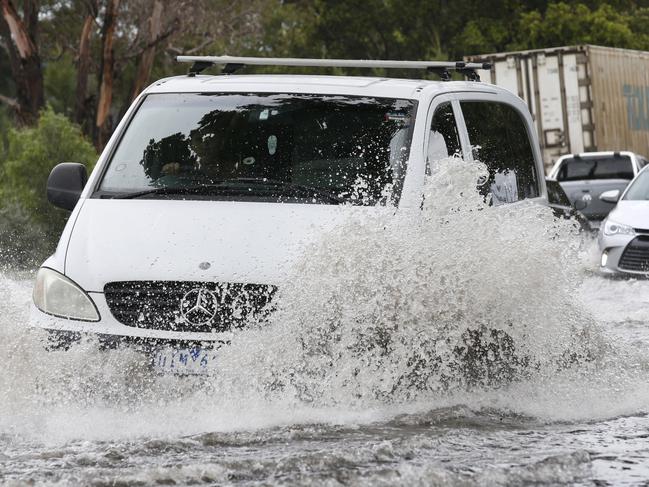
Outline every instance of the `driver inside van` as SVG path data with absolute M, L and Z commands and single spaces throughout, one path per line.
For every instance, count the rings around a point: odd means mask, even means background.
M 256 198 L 297 197 L 313 200 L 312 193 L 331 194 L 329 201 L 342 198 L 358 204 L 373 204 L 395 191 L 399 193 L 408 154 L 406 150 L 412 128 L 410 106 L 404 107 L 401 102 L 386 102 L 370 99 L 354 100 L 336 96 L 324 99 L 291 95 L 267 95 L 254 97 L 245 95 L 219 95 L 212 98 L 219 108 L 205 110 L 205 106 L 197 103 L 195 115 L 184 120 L 155 123 L 155 112 L 151 111 L 150 124 L 141 128 L 149 136 L 142 149 L 131 141 L 132 153 L 140 169 L 127 172 L 129 165 L 118 166 L 110 176 L 121 183 L 136 181 L 140 188 L 179 188 L 218 187 L 219 194 Z M 124 155 L 119 158 L 127 162 L 129 145 L 124 145 Z M 365 187 L 362 198 L 356 195 L 358 185 Z
M 290 166 L 283 148 L 291 145 L 292 135 L 289 127 L 273 124 L 248 123 L 247 117 L 242 117 L 230 112 L 211 112 L 202 119 L 198 128 L 190 132 L 189 137 L 179 132 L 157 141 L 150 140 L 140 162 L 147 177 L 157 186 L 177 186 L 203 184 L 213 184 L 219 181 L 234 179 L 285 179 L 290 173 Z

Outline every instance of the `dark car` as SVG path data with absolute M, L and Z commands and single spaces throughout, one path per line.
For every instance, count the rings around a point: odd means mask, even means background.
M 577 203 L 584 204 L 583 208 L 579 208 L 588 219 L 593 228 L 597 228 L 616 204 L 600 199 L 600 195 L 605 192 L 616 189 L 622 192 L 639 171 L 648 163 L 644 157 L 634 153 L 625 151 L 615 152 L 590 152 L 578 154 L 568 154 L 560 157 L 550 172 L 548 178 L 558 181 L 572 204 L 576 207 Z

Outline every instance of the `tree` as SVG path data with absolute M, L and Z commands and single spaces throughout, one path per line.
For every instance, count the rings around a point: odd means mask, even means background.
M 95 19 L 98 15 L 99 6 L 96 0 L 88 0 L 84 6 L 85 16 L 84 14 L 83 24 L 79 38 L 77 57 L 77 65 L 75 98 L 74 117 L 75 122 L 83 125 L 86 114 L 89 110 L 87 93 L 88 89 L 88 82 L 91 66 L 91 42 L 92 30 L 95 24 Z
M 0 102 L 13 108 L 22 123 L 34 123 L 45 101 L 73 118 L 94 141 L 98 148 L 103 147 L 115 125 L 131 102 L 149 82 L 151 78 L 186 71 L 186 66 L 178 66 L 172 59 L 176 54 L 253 50 L 259 47 L 262 12 L 273 5 L 276 0 L 249 0 L 245 2 L 231 2 L 227 0 L 68 0 L 64 2 L 57 0 L 21 0 L 19 12 L 15 9 L 16 0 L 0 0 L 0 34 L 2 38 L 0 58 L 0 67 L 6 63 L 11 66 L 11 77 L 0 71 Z
M 549 4 L 545 12 L 533 11 L 520 16 L 518 38 L 511 46 L 517 48 L 542 48 L 578 44 L 594 44 L 625 48 L 644 48 L 649 47 L 640 45 L 638 38 L 631 28 L 631 15 L 625 12 L 621 12 L 606 4 L 601 4 L 594 10 L 582 3 L 570 4 L 563 2 Z
M 515 0 L 413 0 L 406 2 L 395 0 L 311 0 L 307 1 L 285 2 L 270 15 L 265 24 L 266 44 L 272 53 L 288 55 L 295 54 L 332 57 L 407 59 L 461 59 L 463 55 L 502 49 L 514 40 L 516 23 L 511 22 L 532 7 L 544 5 L 548 2 Z M 391 74 L 413 74 L 391 72 Z
M 37 2 L 30 0 L 23 1 L 23 16 L 21 17 L 11 0 L 0 0 L 0 36 L 2 40 L 2 46 L 8 54 L 12 75 L 15 85 L 16 97 L 12 98 L 2 95 L 0 101 L 11 107 L 15 111 L 18 121 L 23 124 L 34 123 L 44 103 L 43 76 L 38 46 L 39 28 L 38 16 L 39 12 Z
M 107 0 L 102 29 L 102 47 L 100 60 L 101 60 L 99 72 L 99 93 L 96 114 L 96 121 L 94 139 L 98 148 L 103 147 L 112 129 L 109 117 L 112 102 L 113 90 L 114 64 L 114 39 L 117 20 L 117 16 L 120 0 Z
M 143 28 L 140 30 L 145 32 L 145 44 L 140 55 L 132 88 L 131 94 L 127 100 L 130 104 L 145 87 L 150 77 L 155 57 L 156 45 L 160 40 L 162 32 L 162 19 L 163 5 L 160 0 L 155 0 L 151 11 L 151 15 L 145 20 Z

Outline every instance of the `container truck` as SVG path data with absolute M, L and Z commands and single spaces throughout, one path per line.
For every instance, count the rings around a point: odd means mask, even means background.
M 524 100 L 533 116 L 547 172 L 556 160 L 562 154 L 601 151 L 630 151 L 646 156 L 649 152 L 649 52 L 586 45 L 543 49 L 469 56 L 464 59 L 471 62 L 488 62 L 492 64 L 490 71 L 481 73 L 482 80 L 508 89 Z

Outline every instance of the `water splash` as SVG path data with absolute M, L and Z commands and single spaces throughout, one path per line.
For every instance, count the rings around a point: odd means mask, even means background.
M 57 440 L 241 430 L 302 423 L 366 423 L 408 413 L 465 404 L 472 410 L 493 408 L 553 419 L 583 415 L 613 415 L 641 408 L 649 396 L 646 386 L 637 389 L 646 368 L 641 360 L 633 367 L 619 367 L 620 356 L 579 299 L 578 286 L 584 276 L 573 223 L 554 219 L 549 209 L 530 203 L 491 207 L 475 190 L 476 181 L 484 174 L 484 166 L 451 159 L 441 162 L 427 184 L 422 209 L 356 215 L 312 244 L 288 281 L 281 286 L 272 323 L 239 332 L 230 346 L 222 348 L 215 375 L 205 378 L 156 377 L 149 372 L 146 358 L 131 350 L 100 351 L 92 340 L 65 352 L 43 352 L 44 333 L 25 327 L 30 284 L 23 279 L 1 278 L 0 287 L 10 305 L 1 311 L 0 355 L 10 358 L 0 370 L 0 433 Z M 610 409 L 621 391 L 627 395 L 622 408 Z M 579 409 L 585 400 L 593 400 L 591 409 Z
M 362 406 L 435 398 L 451 389 L 481 386 L 501 386 L 534 373 L 547 373 L 600 354 L 595 319 L 574 299 L 582 268 L 575 257 L 579 247 L 573 222 L 555 219 L 549 209 L 532 203 L 495 207 L 489 206 L 474 188 L 485 172 L 484 166 L 451 158 L 442 163 L 427 183 L 423 210 L 400 211 L 393 215 L 367 215 L 349 220 L 309 248 L 293 276 L 280 289 L 279 310 L 268 328 L 243 332 L 224 353 L 224 362 L 252 372 L 247 379 L 267 388 L 289 391 L 300 399 L 320 404 L 340 404 Z

